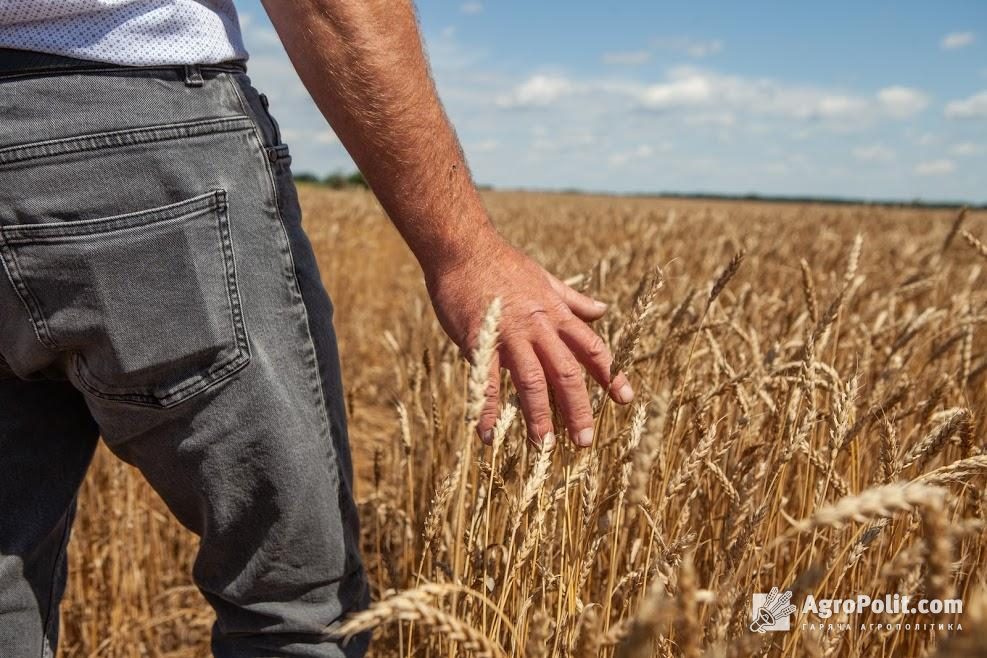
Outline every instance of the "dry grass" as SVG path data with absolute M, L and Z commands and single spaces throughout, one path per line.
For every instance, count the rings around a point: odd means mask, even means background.
M 379 603 L 342 630 L 377 628 L 377 656 L 886 656 L 963 655 L 985 650 L 987 602 L 981 594 L 984 547 L 984 424 L 987 384 L 984 214 L 866 208 L 648 200 L 491 193 L 488 203 L 501 230 L 563 278 L 578 277 L 579 285 L 611 304 L 611 313 L 595 327 L 620 354 L 639 396 L 632 408 L 618 408 L 597 393 L 597 444 L 577 453 L 562 434 L 554 450 L 541 452 L 523 440 L 522 422 L 506 399 L 492 448 L 481 445 L 472 433 L 469 374 L 431 314 L 414 264 L 367 194 L 303 189 L 308 227 L 335 300 L 360 486 L 365 555 Z M 195 547 L 142 481 L 101 452 L 84 490 L 72 548 L 70 588 L 63 606 L 65 656 L 200 656 L 206 654 L 210 614 L 186 577 Z M 964 598 L 966 612 L 958 619 L 870 613 L 826 620 L 852 624 L 845 633 L 802 629 L 800 617 L 790 633 L 750 633 L 750 595 L 776 587 L 793 590 L 793 600 L 893 594 Z M 962 622 L 964 632 L 860 630 L 866 624 Z

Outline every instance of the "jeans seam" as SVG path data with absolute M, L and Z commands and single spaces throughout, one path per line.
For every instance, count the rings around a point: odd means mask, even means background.
M 44 346 L 52 350 L 59 349 L 57 344 L 52 338 L 39 303 L 31 291 L 24 283 L 11 249 L 6 242 L 3 231 L 0 231 L 0 258 L 9 281 L 31 320 L 31 324 L 37 339 Z
M 233 76 L 228 74 L 225 78 L 233 93 L 237 100 L 243 115 L 249 118 L 252 116 L 249 108 L 242 95 L 238 85 L 234 79 Z M 256 132 L 256 122 L 251 119 L 251 128 Z
M 322 384 L 320 367 L 306 307 L 297 279 L 296 268 L 289 238 L 280 206 L 280 198 L 271 164 L 267 157 L 261 157 L 266 171 L 271 190 L 274 209 L 283 240 L 282 254 L 288 259 L 286 277 L 290 283 L 293 296 L 300 308 L 301 320 L 306 337 L 305 343 L 308 371 L 314 382 L 312 392 L 316 394 L 321 423 L 320 432 L 325 445 L 332 455 L 333 467 L 330 471 L 330 476 L 335 479 L 334 486 L 341 487 L 340 467 L 340 459 L 336 452 L 331 433 L 328 408 Z M 259 154 L 266 155 L 266 150 L 255 120 L 253 120 L 252 134 L 257 145 Z M 230 80 L 242 108 L 244 101 L 237 85 Z
M 317 406 L 319 410 L 321 425 L 320 432 L 325 445 L 332 454 L 333 464 L 329 474 L 337 480 L 333 483 L 336 487 L 340 486 L 339 470 L 340 466 L 339 457 L 336 453 L 332 438 L 328 410 L 322 385 L 320 367 L 306 307 L 297 279 L 296 268 L 289 238 L 280 208 L 279 197 L 275 178 L 269 162 L 265 158 L 265 164 L 271 185 L 278 222 L 284 241 L 283 253 L 288 259 L 288 279 L 300 313 L 300 319 L 306 337 L 305 346 L 308 373 L 312 382 L 311 391 L 317 399 Z
M 230 116 L 184 122 L 110 131 L 49 140 L 0 148 L 0 165 L 10 164 L 45 157 L 137 145 L 203 135 L 244 130 L 252 127 L 253 123 L 249 116 Z
M 206 194 L 166 206 L 92 220 L 22 225 L 12 225 L 0 228 L 8 244 L 43 243 L 64 238 L 78 237 L 83 238 L 130 229 L 138 229 L 168 222 L 188 219 L 210 210 L 219 209 L 225 205 L 225 190 L 214 190 Z
M 146 395 L 137 393 L 109 393 L 101 391 L 89 381 L 90 377 L 83 373 L 81 356 L 75 355 L 73 369 L 80 386 L 87 392 L 96 397 L 107 400 L 123 402 L 156 408 L 170 408 L 225 381 L 227 377 L 237 372 L 248 364 L 250 360 L 249 350 L 240 351 L 231 359 L 224 361 L 222 367 L 211 369 L 199 376 L 198 380 L 185 385 L 163 396 Z

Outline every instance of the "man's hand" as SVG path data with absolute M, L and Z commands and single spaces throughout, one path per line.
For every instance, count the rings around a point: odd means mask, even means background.
M 488 304 L 498 296 L 503 301 L 497 360 L 511 370 L 533 440 L 540 441 L 553 430 L 548 390 L 551 385 L 572 439 L 579 445 L 591 444 L 593 419 L 580 363 L 620 402 L 629 402 L 633 394 L 623 375 L 609 383 L 610 354 L 602 340 L 583 322 L 601 317 L 605 307 L 570 289 L 496 235 L 470 175 L 458 141 L 439 103 L 425 58 L 411 0 L 264 0 L 264 5 L 302 81 L 367 180 L 381 204 L 421 264 L 440 322 L 460 348 L 468 354 Z M 494 364 L 487 406 L 478 428 L 482 436 L 489 432 L 495 419 L 499 367 Z
M 468 354 L 473 345 L 488 304 L 494 298 L 501 298 L 500 341 L 492 362 L 486 404 L 477 428 L 482 439 L 489 444 L 497 414 L 501 365 L 508 369 L 518 391 L 531 440 L 540 443 L 554 440 L 549 394 L 551 387 L 570 436 L 576 445 L 586 447 L 593 441 L 593 415 L 580 363 L 617 403 L 629 403 L 633 397 L 632 389 L 623 374 L 610 381 L 611 355 L 605 343 L 586 323 L 601 317 L 607 309 L 605 305 L 575 291 L 491 232 L 479 241 L 471 258 L 450 269 L 442 270 L 433 275 L 426 271 L 426 280 L 436 313 L 447 334 Z

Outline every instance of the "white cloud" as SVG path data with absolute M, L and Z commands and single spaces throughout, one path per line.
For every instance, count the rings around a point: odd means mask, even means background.
M 695 110 L 690 122 L 729 125 L 736 122 L 739 115 L 789 118 L 796 120 L 823 122 L 830 129 L 857 129 L 861 123 L 884 119 L 906 119 L 925 109 L 930 100 L 922 91 L 902 86 L 890 86 L 878 90 L 872 95 L 848 93 L 810 86 L 793 85 L 770 79 L 727 75 L 692 67 L 678 67 L 670 70 L 663 81 L 649 84 L 632 80 L 612 78 L 578 80 L 558 74 L 537 74 L 515 86 L 513 90 L 496 98 L 496 105 L 506 108 L 543 108 L 555 105 L 579 93 L 596 108 L 608 106 L 613 110 L 629 105 L 645 111 L 669 112 L 684 109 Z
M 877 97 L 879 102 L 890 116 L 897 118 L 907 118 L 924 110 L 929 104 L 929 96 L 918 90 L 901 86 L 891 86 L 878 90 Z
M 654 46 L 659 49 L 668 50 L 679 53 L 688 55 L 695 58 L 700 58 L 716 54 L 723 50 L 725 44 L 720 40 L 698 40 L 679 36 L 677 37 L 662 37 L 654 40 Z
M 880 144 L 857 147 L 852 150 L 852 154 L 854 158 L 860 161 L 871 162 L 885 162 L 893 160 L 895 156 L 895 151 L 887 147 Z
M 862 113 L 866 108 L 866 102 L 860 98 L 844 95 L 824 95 L 815 103 L 814 107 L 809 108 L 808 116 L 822 118 L 834 118 L 850 116 Z
M 966 99 L 952 101 L 947 104 L 945 110 L 945 116 L 949 118 L 959 118 L 963 119 L 980 118 L 987 118 L 987 89 L 974 95 Z
M 964 157 L 975 156 L 987 152 L 987 146 L 971 142 L 962 142 L 953 145 L 950 149 L 950 154 L 959 157 Z
M 709 78 L 700 74 L 681 77 L 666 83 L 652 85 L 645 88 L 640 95 L 640 102 L 645 108 L 661 110 L 674 107 L 703 105 L 712 99 L 714 94 L 714 82 Z
M 452 77 L 460 81 L 468 78 L 475 79 L 481 76 L 487 76 L 491 73 L 482 69 L 480 65 L 486 55 L 485 51 L 470 45 L 463 44 L 459 39 L 459 31 L 456 25 L 447 24 L 436 32 L 425 34 L 425 45 L 433 74 L 438 82 L 444 82 Z
M 607 52 L 603 54 L 602 59 L 604 64 L 612 65 L 631 66 L 643 64 L 651 59 L 651 52 L 646 50 L 639 50 L 637 51 Z
M 636 50 L 607 52 L 602 55 L 603 64 L 613 65 L 632 66 L 644 64 L 653 58 L 655 50 L 669 51 L 695 58 L 702 58 L 721 52 L 725 46 L 721 40 L 698 40 L 681 36 L 663 37 L 652 40 L 649 47 Z
M 483 4 L 479 2 L 466 2 L 460 6 L 460 11 L 465 14 L 477 14 L 483 11 Z
M 654 148 L 648 145 L 640 145 L 631 150 L 622 152 L 612 153 L 608 159 L 611 166 L 619 166 L 627 164 L 631 162 L 650 158 L 654 153 Z
M 956 170 L 956 166 L 954 162 L 948 159 L 941 159 L 919 163 L 914 169 L 914 174 L 921 176 L 936 176 L 950 174 Z
M 637 93 L 638 102 L 643 109 L 662 110 L 678 107 L 707 107 L 722 112 L 736 112 L 810 120 L 844 121 L 873 118 L 907 118 L 928 106 L 928 98 L 920 91 L 904 87 L 888 87 L 880 90 L 872 97 L 837 92 L 808 86 L 790 85 L 775 80 L 727 75 L 686 67 L 671 70 L 668 82 L 643 87 Z
M 543 107 L 548 106 L 563 97 L 580 89 L 581 88 L 564 77 L 560 76 L 539 74 L 531 77 L 519 85 L 509 94 L 497 99 L 497 104 L 503 107 L 513 108 L 536 107 Z
M 265 15 L 259 23 L 253 14 L 241 11 L 238 15 L 243 38 L 252 58 L 256 52 L 270 51 L 274 48 L 281 48 L 281 41 Z
M 967 32 L 955 32 L 945 35 L 940 42 L 940 47 L 945 50 L 953 50 L 965 47 L 970 45 L 975 42 L 975 37 L 974 33 L 966 31 Z

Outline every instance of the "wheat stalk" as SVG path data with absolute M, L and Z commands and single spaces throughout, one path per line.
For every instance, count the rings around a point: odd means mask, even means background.
M 941 509 L 946 492 L 941 488 L 921 483 L 894 483 L 871 488 L 857 494 L 845 497 L 826 507 L 819 510 L 810 517 L 795 524 L 794 529 L 801 532 L 822 527 L 840 527 L 849 521 L 865 522 L 875 517 L 885 517 L 901 511 L 908 511 L 918 506 L 937 509 Z
M 458 645 L 463 651 L 470 651 L 478 658 L 500 658 L 506 656 L 502 647 L 478 630 L 470 626 L 463 621 L 421 599 L 417 591 L 397 595 L 373 605 L 366 610 L 352 615 L 336 629 L 332 631 L 331 636 L 342 639 L 348 639 L 382 625 L 398 621 L 415 622 L 428 628 L 433 632 Z

